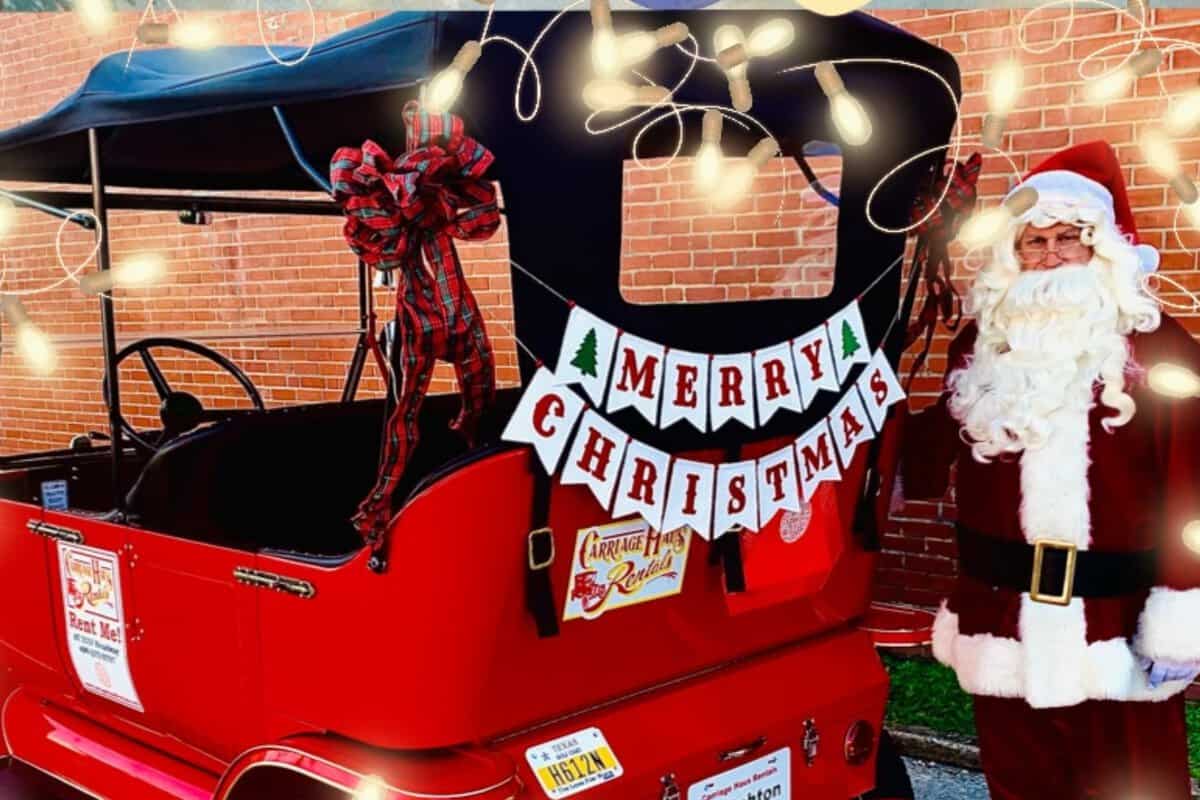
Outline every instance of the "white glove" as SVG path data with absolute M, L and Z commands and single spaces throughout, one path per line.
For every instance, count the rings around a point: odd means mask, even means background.
M 1186 681 L 1190 684 L 1200 673 L 1200 662 L 1180 662 L 1162 659 L 1154 660 L 1138 655 L 1139 666 L 1147 673 L 1150 689 L 1156 689 L 1164 683 L 1178 681 Z

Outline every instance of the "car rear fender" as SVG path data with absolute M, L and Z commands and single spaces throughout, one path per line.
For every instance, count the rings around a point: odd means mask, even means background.
M 427 751 L 384 751 L 330 736 L 301 735 L 249 749 L 233 761 L 217 786 L 212 800 L 244 800 L 261 795 L 251 791 L 251 776 L 261 781 L 261 770 L 273 769 L 288 773 L 289 780 L 297 773 L 307 776 L 314 782 L 354 797 L 369 797 L 373 800 L 430 800 L 434 798 L 469 798 L 473 800 L 512 800 L 520 795 L 523 788 L 513 761 L 506 754 L 475 747 L 465 747 Z

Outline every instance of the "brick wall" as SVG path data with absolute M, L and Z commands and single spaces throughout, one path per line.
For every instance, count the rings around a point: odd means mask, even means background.
M 114 212 L 111 217 L 115 258 L 153 250 L 169 255 L 170 280 L 160 287 L 121 294 L 117 302 L 122 341 L 149 334 L 177 334 L 209 343 L 245 369 L 271 405 L 337 399 L 354 338 L 357 314 L 354 261 L 342 244 L 336 220 L 218 215 L 211 227 L 184 227 L 167 214 Z M 818 296 L 830 288 L 834 217 L 811 192 L 796 193 L 804 178 L 778 159 L 757 180 L 756 193 L 728 214 L 712 214 L 689 194 L 690 164 L 683 158 L 667 169 L 647 172 L 627 166 L 622 292 L 633 302 L 710 301 L 776 296 Z M 1013 176 L 1062 146 L 1102 137 L 1118 148 L 1143 239 L 1163 250 L 1162 270 L 1191 289 L 1200 288 L 1194 254 L 1200 235 L 1171 233 L 1176 203 L 1166 184 L 1143 163 L 1135 143 L 1144 126 L 1163 113 L 1162 93 L 1194 87 L 1200 74 L 1200 54 L 1179 48 L 1169 55 L 1158 77 L 1141 79 L 1129 98 L 1099 109 L 1077 102 L 1080 60 L 1106 45 L 1131 41 L 1133 25 L 1112 11 L 1076 12 L 1067 36 L 1067 13 L 1039 12 L 1024 28 L 1026 45 L 1046 52 L 1022 54 L 1027 88 L 1010 118 L 1004 144 L 1013 159 L 986 153 L 980 188 L 985 203 L 995 203 Z M 59 340 L 60 367 L 51 378 L 35 378 L 14 356 L 8 330 L 0 363 L 0 453 L 63 446 L 73 433 L 107 426 L 98 391 L 101 372 L 96 301 L 84 297 L 69 283 L 24 298 L 34 320 Z M 116 30 L 104 36 L 86 36 L 72 15 L 0 14 L 0 127 L 40 115 L 74 88 L 101 55 L 129 46 L 136 23 L 135 15 L 121 15 Z M 963 132 L 977 137 L 985 109 L 984 78 L 989 65 L 1013 54 L 1024 9 L 883 11 L 877 15 L 949 50 L 963 70 Z M 950 521 L 954 517 L 953 491 L 942 502 L 908 503 L 885 532 L 878 593 L 881 598 L 933 605 L 945 589 L 954 571 Z M 480 300 L 497 349 L 500 379 L 509 386 L 517 380 L 504 228 L 488 244 L 459 246 L 467 274 Z M 54 250 L 58 223 L 22 211 L 17 232 L 3 247 L 5 291 L 37 289 L 63 278 Z M 231 381 L 187 356 L 161 364 L 174 383 L 213 403 L 245 403 Z M 122 373 L 123 403 L 135 424 L 150 425 L 155 402 L 139 366 L 131 362 Z M 1200 11 L 1155 8 L 1151 22 L 1155 35 L 1191 41 L 1200 29 Z M 944 365 L 945 336 L 939 336 L 925 375 L 915 382 L 915 408 L 935 397 Z M 225 13 L 219 18 L 228 43 L 257 43 L 259 34 L 253 14 Z M 317 17 L 320 38 L 374 18 L 369 13 L 324 12 Z M 78 264 L 91 246 L 86 232 L 67 227 L 59 236 L 66 265 Z M 303 15 L 288 15 L 272 31 L 273 41 L 295 41 L 306 23 Z M 1200 138 L 1179 143 L 1185 169 L 1195 175 Z M 820 162 L 817 170 L 836 192 L 837 159 Z M 362 395 L 379 394 L 382 386 L 369 363 Z M 454 384 L 448 372 L 439 372 L 434 389 L 449 392 Z M 957 258 L 956 283 L 964 290 L 971 276 Z M 375 299 L 385 315 L 391 300 L 381 289 Z M 1200 334 L 1200 320 L 1190 314 L 1184 322 Z

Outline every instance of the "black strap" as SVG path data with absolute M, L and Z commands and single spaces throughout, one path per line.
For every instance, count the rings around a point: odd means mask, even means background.
M 526 605 L 536 622 L 539 636 L 543 638 L 555 636 L 560 632 L 550 577 L 550 566 L 554 560 L 554 547 L 553 532 L 547 527 L 552 483 L 552 477 L 542 470 L 536 455 L 531 454 L 531 466 L 534 477 L 531 526 L 525 545 L 525 583 Z
M 959 524 L 957 530 L 960 570 L 970 577 L 981 582 L 1021 592 L 1029 592 L 1032 583 L 1035 547 L 1025 542 L 1002 539 L 976 531 Z M 1157 550 L 1127 552 L 1101 551 L 1093 550 L 1077 551 L 1076 569 L 1072 595 L 1081 598 L 1110 598 L 1136 594 L 1148 590 L 1156 582 Z M 1048 546 L 1044 549 L 1041 585 L 1039 591 L 1048 594 L 1058 594 L 1065 586 L 1067 552 Z
M 746 585 L 741 546 L 741 535 L 742 527 L 739 525 L 728 531 L 714 532 L 714 537 L 709 553 L 709 564 L 722 564 L 725 583 L 725 588 L 728 593 L 737 593 L 746 591 Z M 737 461 L 739 454 L 739 445 L 726 446 L 724 457 L 726 462 Z

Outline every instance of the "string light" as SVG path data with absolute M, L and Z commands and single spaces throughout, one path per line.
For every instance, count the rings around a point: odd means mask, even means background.
M 593 31 L 591 47 L 591 58 L 595 72 L 602 77 L 613 77 L 621 70 L 615 35 L 612 26 L 611 7 L 608 0 L 591 0 L 590 11 Z
M 703 114 L 702 127 L 702 144 L 695 157 L 694 170 L 694 181 L 697 188 L 704 193 L 709 193 L 714 189 L 722 171 L 723 156 L 720 145 L 723 122 L 723 115 L 713 108 Z
M 137 39 L 147 45 L 167 44 L 188 49 L 209 49 L 219 44 L 219 30 L 207 20 L 182 19 L 172 24 L 155 22 L 143 23 L 137 27 Z
M 1026 212 L 1038 202 L 1038 191 L 1031 186 L 1025 186 L 1006 198 L 1000 206 L 974 214 L 964 222 L 955 239 L 971 251 L 997 242 L 1005 232 L 1010 222 Z
M 618 69 L 631 66 L 644 61 L 660 49 L 680 43 L 687 39 L 689 32 L 688 26 L 680 21 L 659 28 L 651 32 L 639 31 L 623 34 L 615 40 L 614 59 Z
M 856 147 L 869 141 L 872 131 L 870 119 L 856 98 L 848 93 L 836 68 L 831 62 L 824 61 L 817 64 L 814 70 L 818 82 L 831 103 L 831 115 L 835 125 L 846 143 Z
M 355 800 L 385 800 L 387 793 L 387 787 L 382 778 L 376 775 L 369 775 L 364 777 L 354 791 L 354 796 Z
M 1156 48 L 1147 48 L 1140 51 L 1118 68 L 1091 80 L 1085 88 L 1085 96 L 1090 101 L 1096 103 L 1113 100 L 1126 93 L 1136 80 L 1154 70 L 1162 61 L 1162 52 Z
M 1182 539 L 1186 547 L 1194 553 L 1200 553 L 1200 520 L 1194 520 L 1185 525 L 1182 534 Z
M 870 0 L 797 0 L 800 6 L 811 11 L 827 16 L 839 16 L 866 6 Z
M 0 300 L 0 308 L 14 330 L 16 348 L 30 369 L 38 374 L 47 375 L 53 372 L 57 362 L 55 351 L 49 339 L 31 320 L 19 298 L 5 294 Z
M 653 106 L 668 102 L 672 94 L 664 86 L 652 85 L 634 86 L 618 79 L 593 79 L 583 88 L 583 101 L 595 111 L 620 111 L 633 106 Z
M 459 96 L 466 76 L 480 58 L 482 47 L 480 41 L 472 40 L 465 43 L 459 50 L 449 66 L 438 74 L 431 82 L 427 94 L 426 105 L 429 110 L 439 114 L 450 109 Z
M 115 287 L 130 288 L 144 287 L 160 282 L 166 275 L 166 263 L 160 254 L 140 254 L 108 270 L 91 273 L 80 279 L 79 285 L 82 292 L 89 295 L 98 295 Z
M 75 5 L 76 12 L 79 16 L 85 30 L 94 35 L 106 34 L 112 27 L 114 19 L 114 11 L 108 0 L 78 0 Z
M 727 208 L 732 206 L 748 194 L 755 177 L 761 169 L 779 150 L 778 142 L 770 136 L 759 141 L 751 150 L 745 159 L 740 160 L 727 170 L 723 170 L 710 195 L 713 206 L 717 208 Z
M 1171 104 L 1164 121 L 1167 131 L 1174 136 L 1182 137 L 1191 135 L 1200 124 L 1200 88 L 1195 88 L 1186 92 Z
M 1023 68 L 1015 59 L 999 63 L 992 71 L 989 84 L 989 104 L 990 112 L 984 119 L 982 131 L 982 141 L 985 146 L 992 148 L 999 148 L 1001 142 L 1001 138 L 1007 123 L 1008 114 L 1014 107 L 1023 82 Z
M 0 197 L 0 242 L 15 228 L 17 216 L 17 210 L 12 200 L 6 197 Z
M 1184 367 L 1168 363 L 1159 363 L 1149 369 L 1147 376 L 1148 384 L 1153 391 L 1171 398 L 1182 399 L 1200 397 L 1200 377 L 1190 370 Z
M 1194 204 L 1198 198 L 1196 185 L 1184 175 L 1178 155 L 1174 147 L 1163 131 L 1151 129 L 1145 132 L 1140 142 L 1143 155 L 1151 167 L 1168 179 L 1169 184 L 1186 206 Z
M 721 66 L 727 77 L 732 105 L 738 112 L 746 113 L 752 106 L 752 95 L 747 75 L 748 64 L 744 59 L 730 67 Z M 714 32 L 714 50 L 719 54 L 745 44 L 745 35 L 739 26 L 729 24 L 718 27 Z M 720 54 L 717 63 L 721 65 Z

